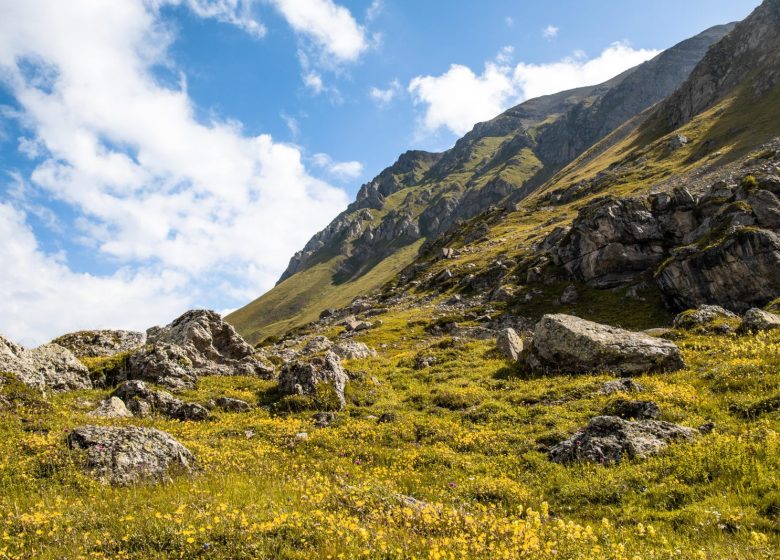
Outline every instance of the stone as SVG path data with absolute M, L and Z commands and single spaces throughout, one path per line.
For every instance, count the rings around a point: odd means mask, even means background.
M 674 327 L 680 329 L 693 330 L 707 332 L 717 332 L 723 334 L 730 332 L 734 330 L 729 323 L 738 321 L 738 316 L 725 308 L 715 305 L 702 305 L 694 309 L 682 312 L 676 316 L 673 322 Z
M 14 374 L 18 380 L 27 385 L 41 391 L 51 391 L 58 392 L 81 389 L 91 389 L 92 385 L 87 368 L 67 349 L 55 343 L 46 344 L 33 349 L 26 349 L 0 336 L 0 371 Z
M 175 390 L 195 387 L 197 376 L 186 351 L 179 346 L 165 343 L 158 343 L 132 355 L 128 359 L 127 376 L 131 379 L 146 381 Z
M 165 482 L 177 475 L 194 473 L 197 469 L 196 459 L 190 451 L 170 435 L 160 430 L 130 426 L 120 427 L 98 426 L 84 426 L 72 430 L 67 437 L 67 444 L 70 449 L 83 452 L 83 467 L 92 476 L 105 483 L 117 485 L 130 485 L 143 482 Z
M 609 395 L 619 392 L 640 392 L 644 390 L 644 387 L 639 383 L 629 378 L 621 378 L 619 379 L 611 380 L 604 383 L 597 392 L 598 394 Z
M 502 302 L 506 302 L 511 301 L 516 298 L 516 289 L 511 286 L 505 285 L 501 285 L 492 292 L 490 296 L 490 301 Z
M 145 333 L 123 330 L 84 330 L 61 336 L 51 341 L 69 350 L 78 358 L 87 357 L 108 357 L 135 349 L 144 345 L 146 338 Z
M 756 217 L 759 226 L 769 229 L 776 230 L 780 229 L 780 201 L 776 195 L 767 190 L 758 190 L 749 194 L 747 200 L 751 207 Z
M 123 401 L 115 396 L 111 396 L 100 403 L 100 405 L 95 409 L 88 413 L 88 416 L 107 418 L 126 418 L 133 417 L 133 413 L 128 409 Z
M 571 315 L 555 314 L 544 316 L 536 326 L 529 350 L 524 352 L 522 358 L 532 369 L 540 371 L 557 371 L 569 373 L 585 373 L 611 371 L 623 374 L 635 374 L 653 371 L 674 371 L 685 367 L 681 352 L 675 344 L 667 340 L 654 338 L 643 333 L 638 333 L 585 320 Z
M 376 351 L 370 348 L 364 343 L 351 340 L 345 340 L 332 347 L 333 352 L 343 359 L 349 360 L 356 359 L 363 359 L 376 356 L 377 355 Z
M 780 328 L 780 315 L 772 313 L 756 308 L 752 308 L 744 314 L 739 330 L 742 332 L 757 332 L 771 330 Z
M 208 410 L 199 404 L 185 402 L 164 391 L 159 391 L 148 388 L 144 382 L 136 380 L 122 382 L 111 395 L 125 402 L 126 407 L 136 416 L 143 417 L 156 413 L 171 419 L 199 421 L 206 420 L 209 416 Z
M 358 320 L 353 320 L 346 322 L 345 327 L 348 332 L 358 332 L 370 329 L 374 326 L 371 322 Z
M 688 441 L 693 439 L 696 433 L 693 429 L 666 422 L 655 420 L 628 421 L 615 416 L 598 416 L 591 419 L 587 426 L 568 439 L 552 447 L 549 452 L 549 457 L 553 462 L 565 464 L 583 461 L 589 461 L 606 465 L 617 463 L 624 459 L 644 458 L 660 452 L 672 441 Z
M 397 415 L 393 412 L 385 412 L 380 415 L 377 420 L 378 423 L 391 423 L 397 421 Z
M 503 356 L 512 361 L 518 361 L 523 351 L 523 342 L 517 333 L 513 328 L 506 328 L 499 332 L 496 340 L 496 344 L 499 351 Z
M 344 392 L 348 377 L 341 365 L 339 356 L 332 352 L 327 352 L 324 357 L 316 357 L 307 362 L 303 361 L 296 361 L 286 364 L 280 372 L 278 387 L 281 394 L 314 394 L 319 383 L 326 383 L 332 386 L 342 407 L 346 404 Z
M 319 428 L 324 428 L 330 426 L 334 422 L 336 418 L 336 414 L 333 412 L 319 412 L 314 415 L 315 426 Z
M 241 413 L 250 411 L 251 405 L 243 400 L 224 396 L 214 399 L 214 405 L 226 412 L 241 412 Z
M 577 303 L 579 296 L 576 286 L 572 285 L 568 285 L 564 290 L 560 298 L 560 303 L 563 305 L 573 305 Z
M 255 349 L 241 337 L 230 324 L 226 323 L 218 313 L 208 310 L 192 310 L 185 313 L 168 325 L 162 328 L 154 327 L 147 331 L 147 342 L 152 345 L 168 344 L 180 347 L 192 364 L 192 368 L 196 375 L 254 375 L 269 379 L 273 374 L 273 368 L 255 358 Z
M 660 408 L 655 402 L 640 400 L 630 400 L 618 399 L 609 405 L 604 412 L 605 415 L 616 416 L 628 420 L 632 419 L 639 420 L 651 420 L 658 419 L 661 414 Z
M 314 354 L 330 350 L 333 345 L 332 341 L 324 336 L 315 336 L 307 342 L 302 351 L 307 354 Z
M 675 134 L 668 142 L 668 147 L 670 151 L 675 151 L 684 146 L 688 144 L 689 140 L 685 135 L 679 134 Z

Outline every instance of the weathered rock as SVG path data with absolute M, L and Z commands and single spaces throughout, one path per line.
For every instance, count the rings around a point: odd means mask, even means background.
M 772 313 L 756 308 L 752 308 L 745 313 L 739 330 L 743 332 L 756 332 L 776 329 L 780 329 L 780 315 Z
M 501 285 L 492 292 L 490 296 L 490 301 L 502 302 L 506 302 L 511 301 L 516 298 L 516 289 L 511 286 L 505 285 Z
M 738 321 L 738 316 L 722 307 L 714 305 L 702 305 L 697 308 L 682 312 L 676 316 L 673 322 L 674 327 L 679 329 L 694 330 L 708 332 L 728 333 L 734 330 L 733 326 L 729 324 Z
M 644 387 L 639 383 L 629 378 L 621 378 L 605 382 L 597 392 L 599 394 L 610 395 L 619 392 L 639 392 L 644 390 Z
M 165 343 L 158 343 L 129 356 L 127 376 L 131 379 L 147 381 L 173 389 L 190 388 L 194 387 L 197 380 L 197 376 L 186 351 L 178 346 Z
M 308 362 L 297 361 L 285 365 L 280 372 L 278 390 L 284 394 L 314 394 L 318 384 L 325 383 L 332 386 L 342 406 L 346 403 L 344 392 L 348 377 L 341 366 L 340 359 L 334 352 L 328 352 L 323 358 L 316 357 Z
M 346 340 L 339 343 L 332 348 L 333 352 L 337 354 L 340 358 L 349 360 L 354 359 L 361 359 L 376 356 L 376 351 L 368 347 L 365 343 L 350 340 Z
M 625 419 L 645 420 L 658 419 L 661 414 L 660 407 L 655 403 L 651 401 L 619 399 L 608 406 L 604 413 L 605 415 L 616 416 Z
M 780 229 L 780 201 L 776 195 L 767 190 L 758 190 L 749 194 L 747 200 L 751 207 L 756 217 L 759 226 L 769 229 L 776 230 Z
M 87 414 L 90 416 L 106 418 L 125 418 L 132 417 L 133 413 L 128 409 L 123 401 L 117 397 L 112 396 L 101 402 L 99 406 Z
M 619 463 L 623 458 L 643 458 L 658 453 L 674 440 L 692 440 L 696 433 L 693 429 L 662 421 L 654 420 L 627 421 L 615 416 L 599 416 L 591 419 L 587 426 L 571 437 L 550 449 L 549 456 L 552 461 L 564 464 L 581 461 L 590 461 L 603 464 Z
M 148 388 L 144 382 L 136 380 L 123 382 L 111 395 L 122 400 L 130 411 L 136 416 L 143 417 L 156 413 L 172 419 L 183 420 L 201 421 L 207 419 L 209 415 L 208 410 L 199 404 L 185 402 L 164 391 L 158 391 Z
M 643 333 L 637 333 L 563 314 L 544 315 L 536 326 L 531 347 L 524 355 L 527 364 L 533 369 L 541 371 L 559 371 L 573 373 L 613 371 L 625 374 L 633 374 L 651 371 L 672 371 L 685 367 L 679 348 L 672 342 L 651 337 Z
M 330 350 L 333 345 L 332 341 L 324 336 L 315 336 L 307 342 L 303 349 L 303 353 L 308 354 L 314 354 Z
M 268 379 L 273 373 L 273 369 L 256 359 L 254 349 L 235 330 L 232 326 L 224 321 L 217 312 L 206 310 L 190 310 L 165 327 L 148 329 L 147 334 L 147 343 L 154 345 L 164 343 L 181 347 L 192 364 L 192 368 L 196 375 L 257 375 Z
M 564 290 L 560 298 L 560 303 L 564 305 L 573 305 L 577 303 L 579 296 L 576 286 L 572 285 L 568 285 Z
M 358 332 L 370 329 L 374 326 L 371 322 L 358 320 L 353 320 L 345 323 L 345 327 L 348 332 Z
M 118 485 L 127 485 L 143 482 L 163 482 L 176 475 L 193 473 L 197 468 L 196 459 L 189 450 L 167 433 L 155 429 L 130 426 L 124 427 L 85 426 L 73 430 L 67 437 L 67 443 L 70 449 L 84 451 L 84 467 L 90 474 L 103 482 Z
M 57 344 L 51 343 L 32 349 L 27 349 L 15 344 L 0 336 L 0 371 L 14 374 L 18 380 L 41 391 L 50 390 L 58 392 L 70 390 L 92 388 L 88 370 L 70 351 Z
M 214 405 L 226 412 L 246 412 L 250 411 L 251 407 L 249 403 L 243 400 L 229 397 L 223 397 L 219 397 L 214 400 Z
M 334 422 L 336 418 L 336 414 L 333 412 L 327 411 L 325 412 L 319 412 L 314 415 L 315 426 L 319 428 L 324 428 L 330 426 Z
M 51 341 L 69 350 L 77 357 L 107 357 L 132 350 L 144 345 L 146 338 L 145 333 L 122 330 L 84 330 L 61 336 Z
M 523 351 L 523 342 L 517 333 L 513 328 L 506 328 L 499 332 L 496 341 L 497 348 L 502 355 L 508 359 L 514 361 L 518 361 Z

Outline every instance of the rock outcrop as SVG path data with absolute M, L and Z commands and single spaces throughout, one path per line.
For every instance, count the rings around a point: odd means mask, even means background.
M 523 359 L 532 369 L 544 372 L 551 371 L 573 373 L 585 373 L 611 371 L 623 374 L 635 374 L 652 371 L 672 371 L 685 367 L 680 350 L 674 343 L 646 335 L 592 322 L 571 315 L 555 314 L 544 316 L 536 326 L 530 347 L 524 351 Z
M 51 341 L 69 350 L 78 358 L 87 357 L 107 357 L 130 351 L 143 346 L 146 340 L 146 333 L 122 330 L 84 330 L 61 336 Z
M 27 385 L 43 391 L 49 390 L 57 392 L 79 389 L 91 389 L 92 385 L 87 368 L 67 349 L 52 342 L 33 349 L 27 349 L 15 344 L 0 336 L 0 371 L 14 374 L 19 380 Z
M 666 422 L 655 420 L 628 421 L 615 416 L 599 416 L 591 419 L 587 426 L 571 437 L 550 449 L 549 456 L 552 461 L 564 464 L 583 461 L 589 461 L 602 464 L 613 464 L 625 459 L 643 458 L 657 453 L 664 449 L 671 441 L 680 440 L 684 441 L 693 439 L 696 433 L 693 429 Z
M 125 427 L 85 426 L 72 430 L 67 437 L 68 448 L 83 452 L 83 466 L 88 473 L 103 482 L 118 485 L 128 485 L 144 482 L 164 482 L 176 475 L 193 473 L 197 468 L 196 459 L 188 449 L 167 433 L 154 429 L 129 426 Z
M 332 387 L 341 405 L 344 406 L 346 402 L 344 392 L 348 378 L 340 363 L 340 359 L 334 352 L 327 352 L 324 357 L 316 357 L 307 362 L 303 361 L 296 361 L 285 365 L 280 372 L 278 389 L 283 394 L 295 394 L 310 395 L 315 393 L 318 385 L 324 383 Z
M 152 414 L 158 414 L 173 419 L 185 421 L 189 420 L 196 421 L 206 420 L 209 416 L 208 410 L 199 404 L 185 402 L 164 391 L 159 391 L 148 388 L 144 382 L 136 380 L 122 382 L 111 395 L 120 399 L 135 416 L 146 417 Z

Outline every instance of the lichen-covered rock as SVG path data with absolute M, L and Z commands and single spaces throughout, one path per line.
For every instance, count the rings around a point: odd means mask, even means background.
M 499 332 L 496 341 L 496 345 L 499 352 L 508 359 L 514 361 L 518 361 L 523 351 L 523 342 L 517 333 L 513 328 L 505 328 Z
M 243 400 L 229 397 L 222 396 L 214 400 L 214 405 L 226 412 L 247 412 L 251 409 L 251 405 L 247 402 Z
M 677 315 L 673 322 L 674 328 L 705 332 L 728 333 L 734 331 L 739 319 L 737 315 L 717 305 L 702 305 L 697 308 L 684 311 Z
M 376 351 L 368 347 L 365 343 L 349 340 L 345 340 L 332 347 L 333 352 L 343 359 L 349 360 L 356 359 L 362 359 L 372 357 L 377 355 Z
M 610 395 L 620 392 L 640 392 L 644 390 L 644 387 L 639 383 L 629 378 L 621 378 L 619 379 L 611 380 L 603 383 L 599 390 L 598 389 L 597 394 Z
M 674 440 L 691 440 L 696 435 L 696 430 L 667 422 L 652 420 L 628 421 L 615 416 L 599 416 L 591 419 L 587 426 L 571 437 L 550 449 L 549 456 L 552 461 L 565 464 L 582 461 L 588 461 L 604 464 L 618 463 L 624 458 L 643 458 L 658 453 Z
M 303 348 L 302 352 L 306 354 L 314 354 L 326 351 L 331 349 L 333 345 L 333 342 L 325 336 L 315 336 L 309 340 Z
M 341 365 L 339 357 L 334 352 L 329 352 L 323 357 L 316 357 L 307 362 L 301 361 L 296 361 L 285 365 L 280 372 L 278 389 L 283 394 L 314 394 L 318 384 L 325 383 L 332 386 L 342 407 L 346 404 L 344 392 L 348 377 Z
M 19 381 L 42 391 L 49 390 L 57 392 L 79 389 L 87 389 L 92 388 L 88 370 L 69 350 L 53 343 L 46 344 L 33 349 L 27 349 L 15 344 L 0 336 L 0 371 L 14 374 Z
M 523 358 L 531 368 L 540 371 L 556 371 L 572 373 L 583 373 L 605 371 L 612 371 L 624 374 L 634 374 L 652 371 L 673 371 L 685 367 L 680 350 L 674 343 L 647 335 L 589 321 L 566 314 L 544 315 L 536 326 L 531 346 L 528 351 L 524 351 Z
M 145 333 L 123 330 L 84 330 L 61 336 L 51 341 L 69 350 L 77 357 L 107 357 L 132 350 L 144 345 L 146 338 Z
M 130 411 L 122 400 L 115 396 L 110 396 L 110 397 L 101 402 L 97 408 L 88 413 L 88 416 L 107 418 L 125 418 L 132 417 L 133 413 Z
M 130 426 L 123 427 L 85 426 L 72 430 L 67 438 L 67 444 L 70 449 L 83 451 L 83 466 L 89 474 L 103 482 L 118 485 L 129 485 L 141 482 L 163 482 L 176 475 L 193 473 L 197 468 L 196 459 L 188 449 L 167 433 L 155 429 Z
M 122 382 L 111 395 L 120 399 L 135 416 L 145 417 L 151 414 L 159 414 L 168 418 L 185 421 L 187 420 L 198 421 L 206 420 L 209 416 L 208 410 L 199 404 L 185 402 L 164 391 L 159 391 L 148 388 L 144 382 L 136 380 Z
M 128 378 L 150 382 L 172 389 L 193 388 L 197 380 L 197 376 L 187 352 L 179 346 L 165 343 L 158 343 L 152 346 L 147 347 L 129 357 L 127 371 Z
M 604 412 L 605 415 L 616 416 L 625 419 L 645 420 L 658 419 L 661 414 L 660 408 L 654 401 L 636 400 L 630 400 L 618 399 L 610 404 Z
M 155 327 L 147 330 L 147 342 L 153 345 L 168 344 L 180 347 L 192 364 L 192 368 L 196 375 L 256 375 L 267 378 L 273 375 L 273 368 L 256 359 L 254 350 L 217 312 L 206 310 L 190 310 L 165 327 Z
M 776 329 L 780 329 L 780 315 L 759 309 L 754 308 L 747 311 L 743 317 L 740 327 L 740 331 L 745 332 L 758 332 Z

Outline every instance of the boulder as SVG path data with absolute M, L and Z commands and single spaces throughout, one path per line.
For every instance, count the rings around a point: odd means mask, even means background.
M 661 414 L 660 407 L 655 403 L 651 401 L 618 399 L 609 405 L 604 412 L 605 415 L 615 416 L 629 420 L 633 419 L 638 420 L 654 420 L 659 418 Z
M 373 327 L 373 323 L 366 321 L 353 319 L 345 323 L 345 327 L 348 332 L 357 332 L 369 329 Z
M 64 335 L 51 341 L 69 350 L 77 357 L 108 357 L 135 349 L 144 345 L 146 338 L 145 333 L 123 330 L 85 330 Z
M 344 392 L 348 377 L 341 365 L 339 356 L 332 352 L 327 352 L 324 357 L 316 357 L 307 362 L 297 361 L 286 364 L 280 372 L 278 389 L 283 394 L 314 394 L 319 383 L 325 383 L 332 386 L 342 406 L 346 404 Z
M 752 308 L 745 313 L 739 330 L 742 332 L 757 332 L 771 330 L 780 328 L 780 315 L 772 313 L 756 308 Z
M 324 336 L 315 336 L 307 342 L 302 351 L 307 354 L 314 354 L 330 350 L 333 345 L 332 341 Z
M 333 347 L 333 352 L 337 354 L 340 358 L 349 360 L 356 359 L 362 359 L 375 356 L 377 355 L 376 351 L 368 347 L 365 343 L 350 340 L 346 340 L 341 342 Z
M 536 326 L 531 346 L 522 357 L 531 368 L 538 371 L 558 371 L 572 373 L 585 373 L 605 371 L 612 371 L 624 374 L 636 374 L 651 371 L 673 371 L 685 367 L 680 350 L 674 343 L 647 335 L 589 321 L 571 315 L 554 314 L 544 316 Z
M 697 308 L 684 311 L 677 315 L 673 322 L 674 328 L 706 332 L 714 332 L 724 334 L 734 331 L 733 323 L 738 322 L 738 316 L 724 308 L 716 305 L 702 305 Z
M 568 285 L 564 290 L 560 298 L 560 303 L 563 305 L 573 305 L 577 303 L 579 296 L 576 286 L 572 285 Z
M 123 427 L 85 426 L 72 430 L 67 438 L 67 445 L 72 450 L 79 450 L 83 452 L 83 466 L 88 473 L 103 482 L 118 485 L 129 485 L 141 482 L 163 482 L 178 474 L 192 474 L 197 468 L 196 459 L 188 449 L 167 433 L 155 429 L 130 426 Z
M 273 369 L 256 359 L 254 350 L 217 312 L 206 310 L 190 310 L 163 328 L 153 327 L 147 331 L 147 342 L 153 345 L 168 344 L 180 347 L 190 361 L 196 375 L 256 375 L 267 378 L 273 375 Z
M 247 402 L 243 400 L 229 397 L 222 396 L 214 400 L 214 405 L 226 412 L 249 412 L 252 406 Z
M 518 361 L 523 351 L 523 342 L 517 333 L 513 328 L 506 328 L 499 332 L 496 340 L 496 344 L 499 351 L 503 356 L 512 361 Z
M 33 349 L 27 349 L 15 344 L 0 336 L 0 371 L 14 374 L 18 380 L 29 386 L 42 391 L 49 390 L 57 392 L 80 389 L 88 389 L 92 388 L 88 370 L 69 350 L 55 343 L 46 344 Z
M 171 419 L 201 421 L 207 419 L 209 414 L 206 408 L 198 404 L 185 402 L 164 391 L 159 391 L 148 388 L 144 382 L 136 380 L 122 382 L 111 395 L 120 399 L 135 416 L 145 417 L 156 413 Z
M 591 419 L 587 426 L 568 439 L 554 446 L 549 452 L 549 457 L 553 462 L 565 464 L 582 461 L 590 461 L 602 464 L 611 464 L 620 462 L 624 457 L 631 459 L 642 458 L 658 453 L 674 440 L 691 440 L 696 435 L 696 430 L 667 422 L 652 420 L 628 421 L 615 416 L 599 416 Z
M 197 377 L 187 353 L 182 347 L 165 343 L 158 343 L 142 350 L 130 356 L 128 360 L 127 375 L 130 379 L 146 381 L 175 390 L 185 388 L 193 388 L 197 382 Z
M 128 409 L 122 400 L 115 396 L 111 396 L 100 403 L 100 405 L 95 409 L 88 413 L 89 416 L 104 418 L 124 418 L 133 417 L 133 413 Z

